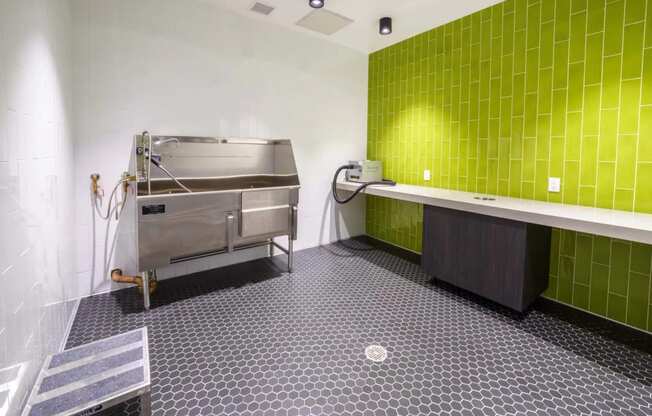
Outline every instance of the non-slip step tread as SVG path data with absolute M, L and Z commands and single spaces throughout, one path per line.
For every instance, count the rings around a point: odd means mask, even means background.
M 88 410 L 92 414 L 101 409 L 105 409 L 149 392 L 150 388 L 149 359 L 147 337 L 147 327 L 139 329 L 87 344 L 49 356 L 45 361 L 23 413 L 24 416 L 59 416 L 76 414 Z

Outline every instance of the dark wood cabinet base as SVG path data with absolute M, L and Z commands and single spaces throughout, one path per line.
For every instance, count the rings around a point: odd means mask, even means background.
M 424 206 L 424 221 L 422 265 L 427 273 L 436 278 L 472 292 L 522 313 L 547 287 L 548 283 L 551 229 L 547 227 L 494 217 L 432 206 Z

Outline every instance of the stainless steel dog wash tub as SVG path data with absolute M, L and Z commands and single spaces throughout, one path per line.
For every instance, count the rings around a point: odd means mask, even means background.
M 128 172 L 129 181 L 118 230 L 118 246 L 116 250 L 116 263 L 127 270 L 141 274 L 145 308 L 149 308 L 149 289 L 150 275 L 156 268 L 179 262 L 260 246 L 269 246 L 271 255 L 274 245 L 288 255 L 288 271 L 292 270 L 293 242 L 296 238 L 299 181 L 290 140 L 198 137 L 168 136 L 154 136 L 144 133 L 135 137 Z M 288 235 L 288 248 L 278 245 L 273 238 Z

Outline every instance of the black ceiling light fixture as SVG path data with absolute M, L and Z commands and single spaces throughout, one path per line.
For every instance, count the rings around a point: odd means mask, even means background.
M 309 0 L 309 5 L 313 8 L 320 9 L 318 8 L 323 8 L 325 3 L 325 0 Z
M 392 18 L 390 17 L 384 17 L 380 19 L 379 26 L 379 33 L 382 35 L 388 35 L 392 33 Z

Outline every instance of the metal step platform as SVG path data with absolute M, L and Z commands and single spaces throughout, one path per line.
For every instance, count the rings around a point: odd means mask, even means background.
M 23 412 L 23 416 L 48 416 L 81 415 L 85 416 L 106 414 L 110 409 L 136 398 L 140 398 L 141 414 L 147 416 L 151 415 L 150 378 L 147 327 L 139 329 L 67 350 L 50 356 L 46 359 Z

